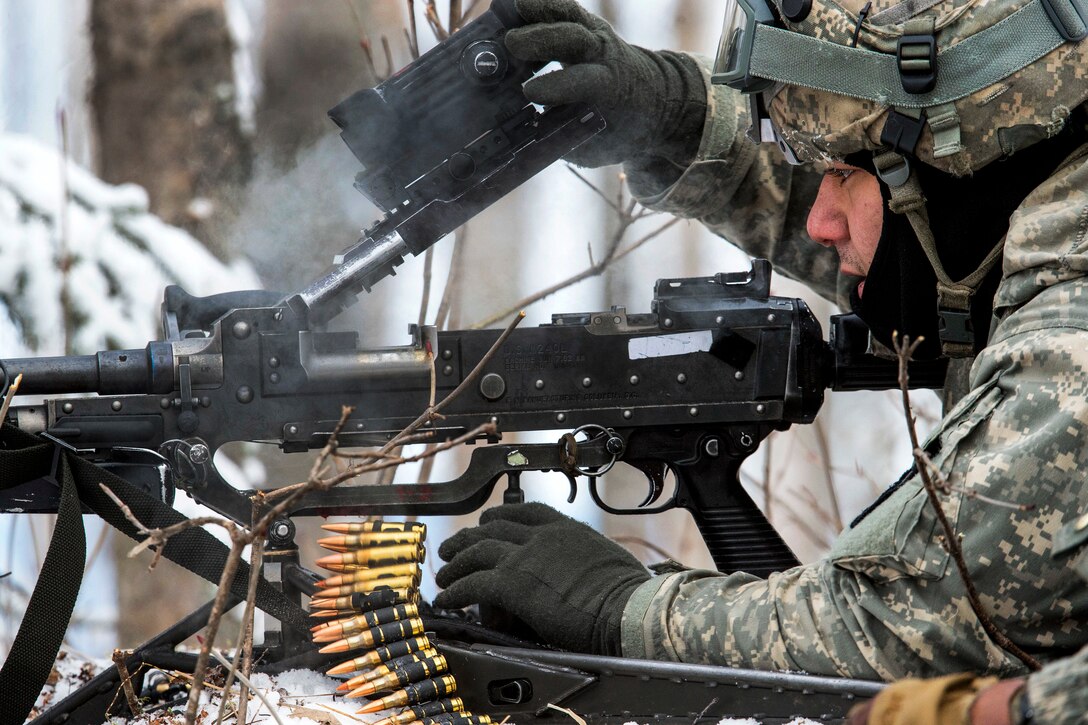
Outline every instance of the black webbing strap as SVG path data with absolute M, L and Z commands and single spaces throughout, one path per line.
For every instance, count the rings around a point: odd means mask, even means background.
M 0 723 L 20 723 L 25 720 L 50 674 L 70 619 L 80 588 L 86 553 L 86 542 L 77 490 L 67 459 L 56 446 L 36 445 L 21 450 L 7 451 L 0 458 L 0 487 L 7 488 L 26 479 L 19 473 L 27 466 L 47 475 L 60 487 L 60 500 L 55 527 L 43 565 L 18 631 L 0 673 Z
M 56 528 L 42 569 L 18 634 L 0 674 L 0 722 L 22 722 L 48 677 L 65 632 L 81 583 L 85 559 L 85 539 L 80 512 L 80 502 L 132 539 L 143 538 L 115 503 L 99 488 L 99 482 L 109 487 L 147 528 L 161 528 L 186 520 L 185 516 L 117 476 L 57 446 L 5 424 L 0 434 L 0 489 L 52 474 L 55 467 L 62 494 Z M 193 527 L 171 537 L 163 548 L 164 556 L 217 585 L 229 553 L 228 548 L 204 529 Z M 310 628 L 305 612 L 262 577 L 257 586 L 256 606 L 285 624 L 307 634 Z M 249 565 L 241 562 L 232 583 L 231 592 L 244 601 L 248 589 Z M 8 700 L 25 692 L 19 701 L 29 698 L 22 712 L 8 711 Z M 19 681 L 5 679 L 9 672 L 26 679 Z

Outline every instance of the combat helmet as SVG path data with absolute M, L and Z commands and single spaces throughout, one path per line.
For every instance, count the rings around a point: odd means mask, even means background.
M 859 152 L 871 152 L 876 173 L 891 188 L 890 210 L 906 214 L 937 275 L 942 322 L 955 324 L 955 314 L 963 315 L 978 284 L 1001 256 L 1000 242 L 975 273 L 955 283 L 944 273 L 927 220 L 924 195 L 911 164 L 923 163 L 957 177 L 972 174 L 990 163 L 1059 133 L 1074 110 L 1088 99 L 1088 13 L 1087 0 L 730 0 L 712 79 L 750 94 L 754 140 L 776 142 L 792 163 L 840 161 Z M 943 339 L 945 354 L 969 355 L 969 340 Z

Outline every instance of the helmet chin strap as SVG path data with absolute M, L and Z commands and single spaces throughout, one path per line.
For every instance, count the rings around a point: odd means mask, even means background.
M 881 151 L 874 156 L 874 163 L 878 176 L 888 185 L 890 192 L 889 211 L 906 216 L 937 278 L 939 329 L 942 352 L 946 357 L 959 358 L 972 357 L 975 353 L 975 336 L 971 318 L 971 300 L 1002 255 L 1005 239 L 1003 235 L 974 271 L 959 281 L 953 281 L 947 273 L 938 253 L 935 239 L 931 229 L 924 195 L 916 173 L 905 156 L 895 151 Z

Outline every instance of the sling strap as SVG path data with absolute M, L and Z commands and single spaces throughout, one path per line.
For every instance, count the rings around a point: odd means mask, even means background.
M 40 478 L 57 483 L 60 493 L 57 521 L 45 560 L 19 629 L 0 674 L 0 722 L 23 722 L 50 674 L 79 593 L 85 563 L 86 543 L 80 507 L 84 505 L 118 530 L 138 542 L 145 537 L 99 486 L 101 482 L 129 507 L 136 518 L 148 529 L 163 528 L 187 520 L 182 514 L 119 477 L 59 446 L 5 424 L 0 432 L 0 489 L 10 488 Z M 171 537 L 163 547 L 162 555 L 217 585 L 230 550 L 203 528 L 193 527 Z M 261 610 L 305 634 L 310 630 L 304 611 L 262 577 L 257 584 L 256 603 Z M 249 565 L 241 561 L 231 585 L 231 593 L 243 600 L 247 597 Z

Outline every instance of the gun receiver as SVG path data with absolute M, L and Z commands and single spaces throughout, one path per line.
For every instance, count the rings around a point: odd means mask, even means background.
M 500 432 L 554 430 L 576 432 L 559 444 L 497 445 L 475 448 L 467 471 L 455 481 L 420 485 L 342 486 L 303 498 L 293 515 L 445 515 L 466 513 L 481 507 L 499 479 L 507 476 L 515 499 L 522 471 L 553 470 L 566 474 L 574 497 L 576 478 L 587 477 L 590 496 L 612 514 L 651 513 L 678 506 L 691 511 L 720 569 L 766 573 L 794 563 L 790 553 L 736 480 L 739 466 L 771 431 L 814 420 L 826 388 L 846 379 L 842 360 L 869 366 L 860 386 L 895 387 L 895 363 L 829 345 L 804 301 L 769 295 L 770 264 L 759 259 L 748 273 L 658 281 L 650 313 L 633 314 L 620 307 L 599 313 L 555 315 L 551 324 L 515 331 L 485 368 L 476 386 L 454 400 L 431 430 L 436 441 L 453 439 L 491 420 Z M 92 396 L 46 400 L 43 405 L 13 407 L 8 419 L 28 432 L 45 433 L 95 461 L 130 468 L 137 451 L 166 471 L 164 497 L 174 484 L 228 517 L 247 523 L 251 515 L 249 495 L 226 484 L 215 470 L 211 455 L 228 441 L 273 441 L 288 453 L 324 447 L 345 404 L 356 408 L 338 443 L 343 447 L 383 444 L 410 423 L 428 404 L 432 359 L 439 398 L 455 389 L 497 339 L 497 330 L 439 332 L 413 327 L 410 345 L 391 348 L 362 348 L 355 332 L 315 332 L 285 304 L 233 308 L 201 331 L 190 328 L 225 303 L 221 296 L 209 305 L 170 289 L 163 315 L 167 339 L 140 350 L 108 351 L 91 356 L 5 360 L 8 375 L 25 374 L 20 394 L 98 393 Z M 619 461 L 643 471 L 649 484 L 643 505 L 629 510 L 611 507 L 597 490 L 600 473 Z M 2 510 L 44 511 L 56 506 L 56 487 L 0 491 Z M 666 472 L 676 475 L 675 493 L 662 503 Z M 241 301 L 268 299 L 251 293 L 238 293 Z
M 386 217 L 365 232 L 362 238 L 336 257 L 333 265 L 321 278 L 291 297 L 289 304 L 313 324 L 322 324 L 353 302 L 357 293 L 393 273 L 405 255 L 421 252 L 603 129 L 601 114 L 583 103 L 539 110 L 525 99 L 521 86 L 541 68 L 510 56 L 503 41 L 506 31 L 522 24 L 512 0 L 494 0 L 489 10 L 380 85 L 354 94 L 328 112 L 346 143 L 365 169 L 356 176 L 355 187 L 384 211 Z

